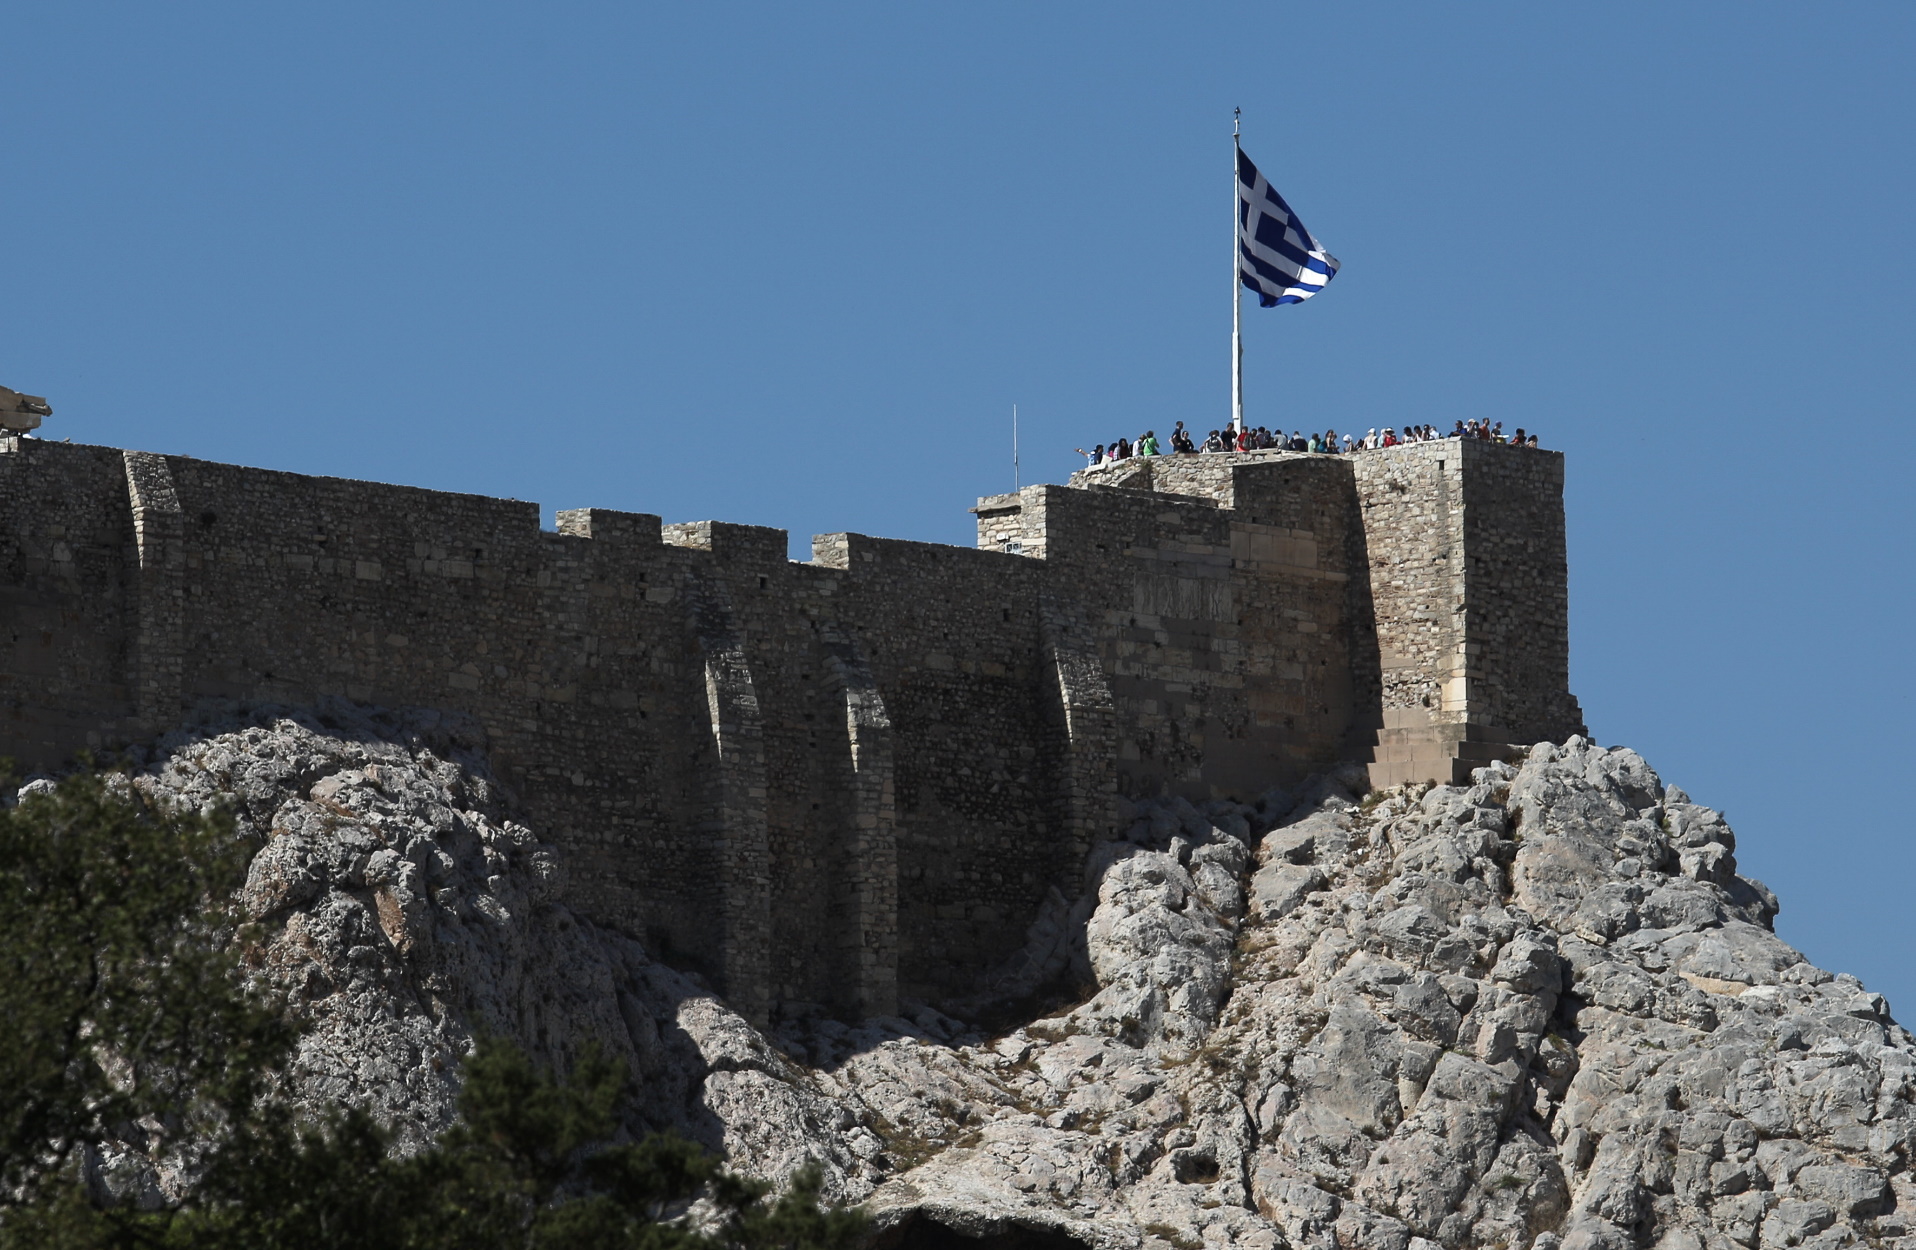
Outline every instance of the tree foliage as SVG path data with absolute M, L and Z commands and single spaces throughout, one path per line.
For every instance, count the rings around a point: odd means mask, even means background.
M 750 1247 L 826 1250 L 860 1244 L 867 1223 L 855 1212 L 821 1208 L 817 1168 L 797 1173 L 781 1198 L 767 1202 L 769 1186 L 729 1174 L 698 1146 L 668 1133 L 617 1145 L 617 1109 L 626 1092 L 626 1076 L 617 1064 L 589 1051 L 562 1081 L 541 1072 L 516 1047 L 484 1043 L 466 1063 L 460 1120 L 430 1150 L 407 1160 L 390 1156 L 388 1137 L 361 1112 L 348 1113 L 320 1126 L 302 1126 L 283 1116 L 253 1128 L 210 1174 L 198 1201 L 173 1217 L 166 1244 L 230 1250 L 437 1250 L 442 1247 L 509 1247 L 533 1250 L 722 1250 Z M 702 1198 L 710 1231 L 697 1231 L 676 1218 Z
M 619 1110 L 628 1088 L 622 1066 L 589 1050 L 562 1080 L 542 1071 L 510 1044 L 483 1043 L 465 1065 L 459 1121 L 430 1148 L 407 1159 L 393 1156 L 391 1136 L 362 1111 L 346 1110 L 314 1124 L 265 1094 L 293 1036 L 282 1016 L 247 987 L 230 899 L 244 872 L 246 853 L 221 815 L 164 812 L 121 779 L 80 774 L 0 815 L 0 1010 L 19 1026 L 20 1045 L 0 1049 L 0 1244 L 54 1250 L 468 1250 L 741 1250 L 760 1247 L 824 1250 L 861 1244 L 867 1226 L 862 1214 L 821 1204 L 819 1170 L 801 1169 L 775 1199 L 767 1185 L 730 1174 L 696 1145 L 668 1134 L 621 1141 Z M 157 1154 L 173 1146 L 189 1183 L 171 1203 L 123 1202 L 87 1166 L 99 1150 L 126 1145 Z
M 64 1175 L 84 1152 L 111 1138 L 163 1151 L 169 1138 L 187 1146 L 248 1115 L 270 1070 L 285 1052 L 292 1034 L 281 1015 L 247 988 L 228 941 L 237 920 L 229 900 L 245 876 L 246 852 L 222 814 L 162 812 L 119 776 L 77 773 L 49 792 L 28 794 L 14 810 L 0 812 L 0 1011 L 9 1039 L 0 1049 L 0 1207 L 37 1200 L 50 1179 Z

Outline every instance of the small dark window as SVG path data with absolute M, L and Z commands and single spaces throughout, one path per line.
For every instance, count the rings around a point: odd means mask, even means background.
M 1009 622 L 1011 619 L 1011 610 L 1007 607 L 1002 610 L 1002 618 L 1004 622 Z
M 761 590 L 768 588 L 768 577 L 765 575 L 758 575 L 758 585 Z
M 203 528 L 210 528 L 215 525 L 218 519 L 218 514 L 210 510 L 201 512 L 199 517 L 199 521 Z

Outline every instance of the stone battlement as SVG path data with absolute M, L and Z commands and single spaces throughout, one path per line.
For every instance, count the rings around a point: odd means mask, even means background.
M 1145 458 L 979 501 L 977 549 L 839 534 L 815 538 L 811 562 L 788 561 L 785 531 L 590 509 L 559 513 L 558 532 L 541 531 L 536 504 L 267 471 L 107 448 L 4 439 L 0 457 L 0 753 L 41 768 L 164 733 L 209 700 L 304 704 L 325 697 L 457 711 L 485 728 L 493 763 L 545 837 L 567 848 L 577 909 L 708 972 L 747 1015 L 799 1000 L 866 1014 L 964 993 L 1015 950 L 1049 889 L 1072 893 L 1089 844 L 1112 833 L 1115 796 L 1246 797 L 1341 759 L 1368 760 L 1374 782 L 1455 778 L 1511 747 L 1582 731 L 1569 680 L 1561 454 L 1456 439 L 1346 456 L 1268 453 Z

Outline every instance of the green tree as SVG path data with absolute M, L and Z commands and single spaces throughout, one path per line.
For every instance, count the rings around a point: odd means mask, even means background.
M 9 1039 L 0 1049 L 0 1208 L 39 1201 L 87 1149 L 109 1140 L 135 1142 L 155 1152 L 212 1139 L 250 1114 L 268 1076 L 293 1037 L 283 1015 L 248 987 L 228 941 L 239 920 L 230 901 L 244 877 L 248 854 L 222 814 L 163 812 L 120 776 L 82 772 L 0 814 L 0 1013 Z
M 615 1144 L 618 1108 L 628 1091 L 620 1065 L 589 1051 L 562 1081 L 537 1070 L 524 1054 L 507 1043 L 483 1043 L 465 1065 L 459 1120 L 430 1150 L 407 1160 L 391 1157 L 388 1138 L 362 1112 L 303 1127 L 282 1116 L 248 1129 L 215 1167 L 195 1202 L 172 1218 L 165 1244 L 202 1250 L 447 1250 L 467 1247 L 506 1250 L 837 1250 L 862 1244 L 869 1226 L 861 1213 L 820 1205 L 821 1176 L 815 1165 L 799 1171 L 775 1202 L 766 1184 L 731 1175 L 699 1147 L 671 1134 L 654 1134 L 637 1143 Z M 674 1218 L 700 1197 L 708 1201 L 715 1230 L 698 1233 Z

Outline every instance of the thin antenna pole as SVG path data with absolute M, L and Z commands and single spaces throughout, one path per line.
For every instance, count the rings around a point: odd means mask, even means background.
M 1014 471 L 1014 492 L 1021 490 L 1021 482 L 1019 462 L 1018 412 L 1016 403 L 1012 407 L 1012 419 Z
M 1241 434 L 1243 427 L 1241 310 L 1241 264 L 1239 234 L 1241 229 L 1240 202 L 1237 155 L 1240 146 L 1239 131 L 1240 108 L 1234 108 L 1233 136 L 1234 150 L 1232 172 L 1232 266 L 1231 279 L 1233 310 L 1232 317 L 1232 425 L 1234 434 Z

